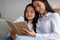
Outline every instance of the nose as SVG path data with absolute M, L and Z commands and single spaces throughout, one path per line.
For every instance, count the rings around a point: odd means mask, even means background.
M 32 12 L 27 13 L 30 15 L 31 13 Z

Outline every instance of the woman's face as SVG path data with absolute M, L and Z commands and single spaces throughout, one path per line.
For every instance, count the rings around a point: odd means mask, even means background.
M 43 2 L 39 1 L 35 1 L 33 2 L 33 6 L 34 6 L 36 11 L 39 13 L 44 13 L 44 12 L 46 8 L 45 9 L 45 4 Z
M 29 21 L 30 20 L 34 19 L 35 15 L 35 12 L 32 6 L 28 6 L 26 12 L 26 17 Z

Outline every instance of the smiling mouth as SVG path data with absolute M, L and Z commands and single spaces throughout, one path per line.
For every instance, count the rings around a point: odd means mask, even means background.
M 33 17 L 31 16 L 26 16 L 29 17 Z

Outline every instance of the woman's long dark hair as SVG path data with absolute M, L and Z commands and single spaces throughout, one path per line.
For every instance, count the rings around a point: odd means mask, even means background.
M 34 1 L 43 1 L 41 2 L 45 3 L 46 9 L 48 12 L 54 12 L 54 11 L 49 4 L 47 0 L 32 0 L 32 4 Z
M 35 17 L 32 22 L 33 26 L 33 29 L 36 33 L 36 24 L 38 19 L 38 15 L 39 15 L 35 10 L 35 8 L 34 10 L 35 12 Z M 33 7 L 34 9 L 33 5 L 31 4 L 33 3 L 31 3 L 27 5 L 24 12 L 24 20 L 27 21 L 28 24 L 28 19 L 26 17 L 26 11 L 29 6 Z

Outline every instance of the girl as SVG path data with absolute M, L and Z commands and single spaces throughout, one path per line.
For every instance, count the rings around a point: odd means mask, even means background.
M 32 4 L 29 4 L 26 7 L 24 12 L 24 17 L 20 17 L 16 21 L 13 22 L 21 22 L 21 21 L 26 21 L 30 30 L 31 30 L 31 32 L 30 32 L 31 34 L 27 34 L 27 35 L 32 36 L 34 37 L 34 35 L 32 33 L 34 33 L 35 34 L 36 33 L 36 23 L 37 23 L 38 16 L 39 14 L 36 14 L 36 13 L 34 9 Z M 16 40 L 21 40 L 22 38 L 23 40 L 27 39 L 27 38 L 23 39 L 24 37 L 27 37 L 27 36 L 19 36 L 20 35 L 16 36 L 16 33 L 10 28 L 11 36 L 12 36 L 13 40 L 15 40 L 16 37 Z M 24 31 L 25 29 L 23 29 Z M 31 33 L 31 32 L 33 32 Z M 33 30 L 33 31 L 32 31 Z

